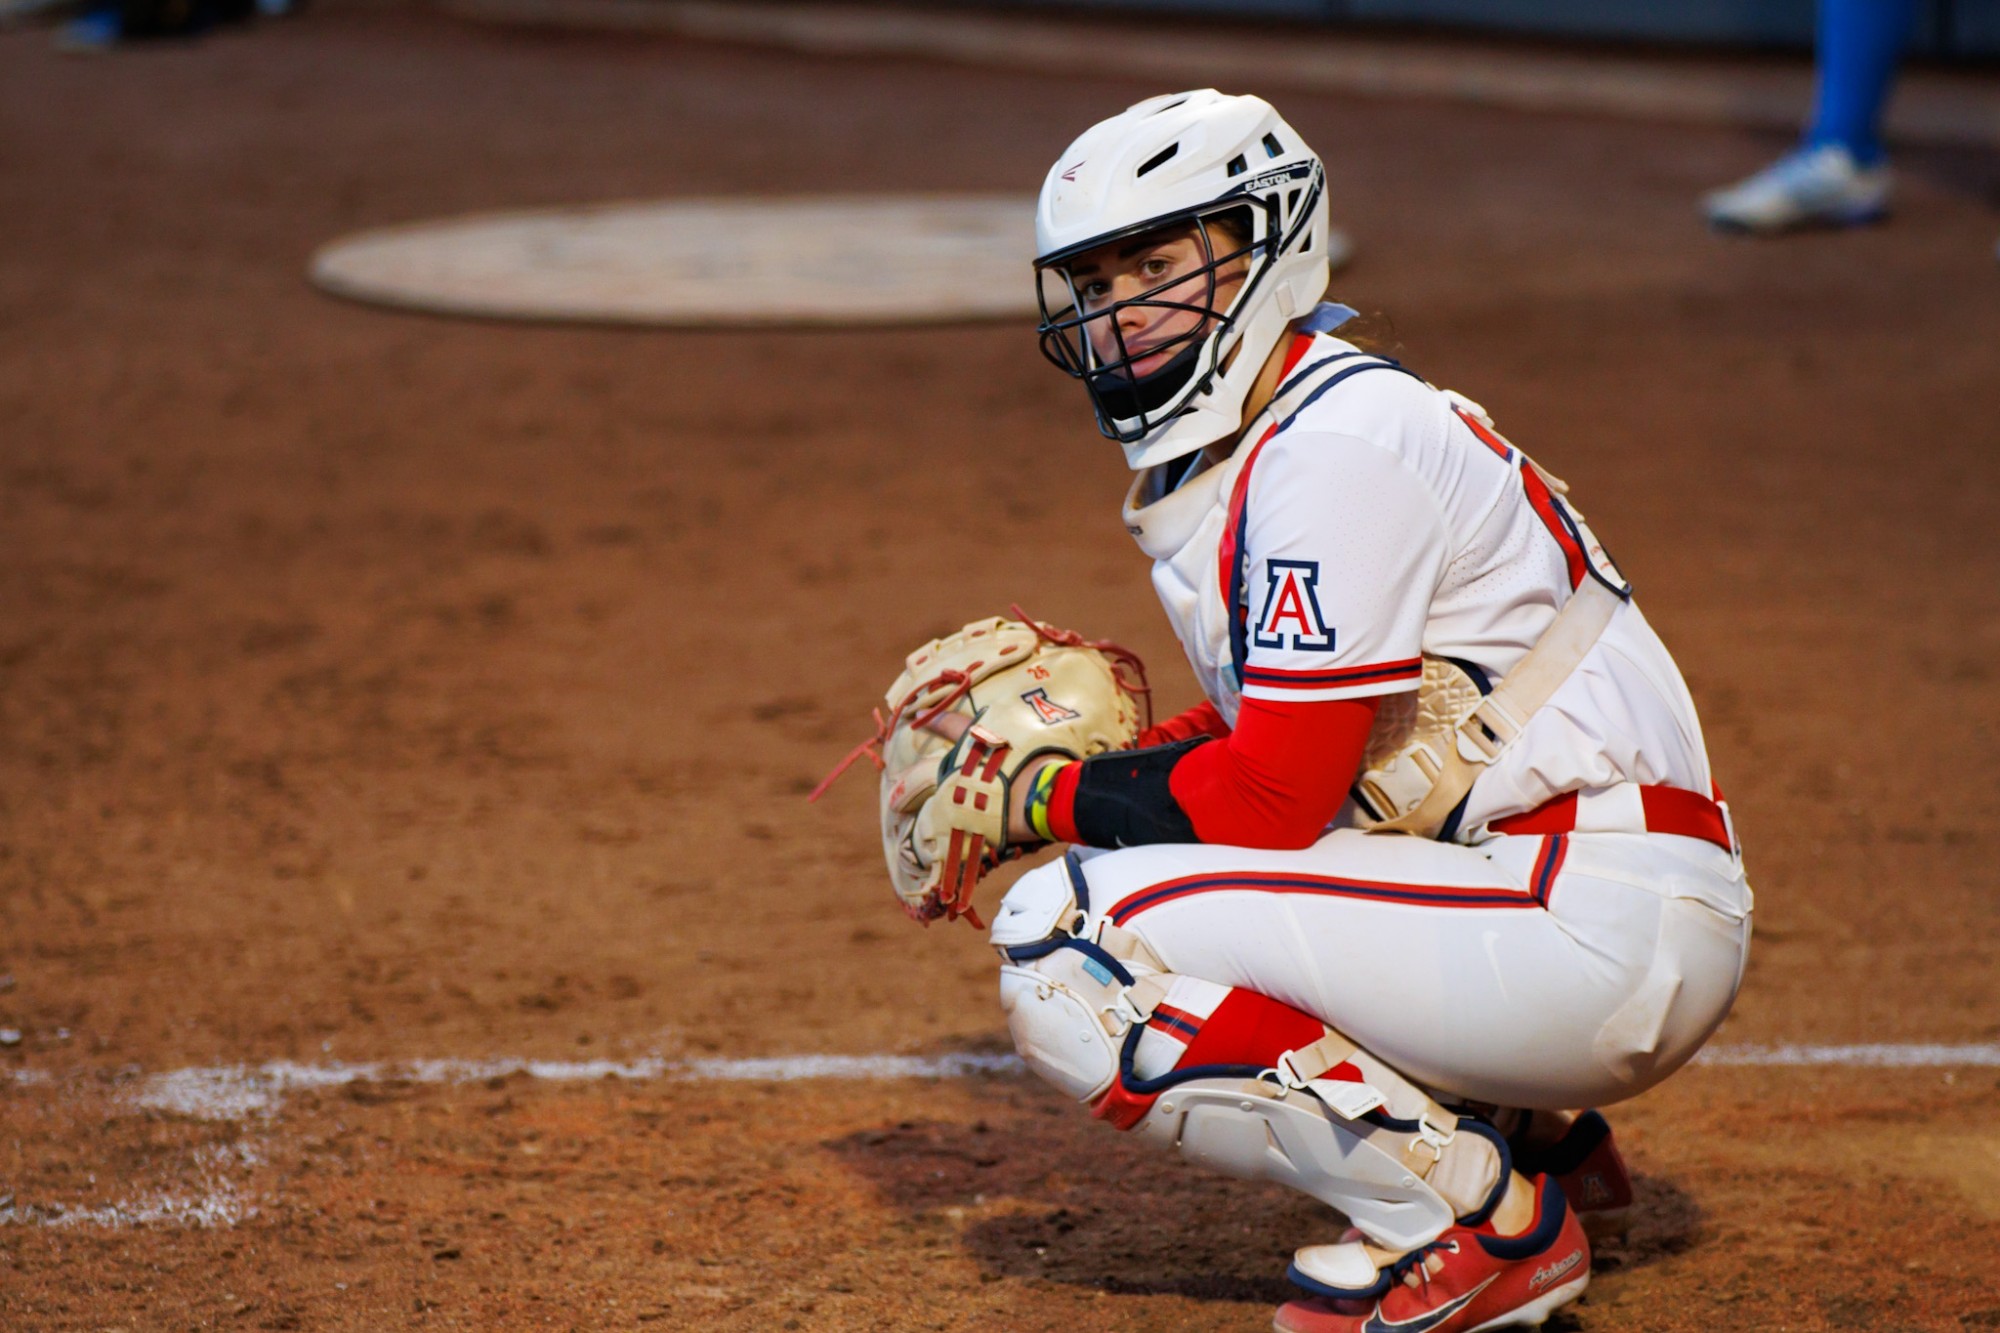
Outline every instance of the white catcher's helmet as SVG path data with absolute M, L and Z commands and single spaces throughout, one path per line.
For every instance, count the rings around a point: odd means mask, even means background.
M 1311 312 L 1327 290 L 1329 224 L 1322 162 L 1264 100 L 1205 89 L 1147 99 L 1088 130 L 1059 158 L 1044 180 L 1036 217 L 1042 351 L 1052 362 L 1086 383 L 1104 435 L 1120 440 L 1135 471 L 1177 458 L 1236 432 L 1247 393 L 1290 322 Z M 1085 315 L 1064 266 L 1067 261 L 1108 242 L 1178 224 L 1192 224 L 1209 255 L 1210 306 L 1216 266 L 1247 253 L 1250 267 L 1235 299 L 1165 365 L 1137 379 L 1129 372 L 1134 356 L 1100 357 L 1088 335 L 1098 320 L 1119 347 L 1117 311 L 1134 303 L 1189 310 L 1188 302 L 1151 300 L 1162 288 Z M 1231 213 L 1248 226 L 1249 243 L 1217 253 L 1209 223 Z

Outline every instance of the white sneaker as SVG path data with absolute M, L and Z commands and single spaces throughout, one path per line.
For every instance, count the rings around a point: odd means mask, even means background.
M 1706 196 L 1703 209 L 1710 224 L 1720 229 L 1768 233 L 1809 225 L 1853 226 L 1876 221 L 1886 214 L 1891 172 L 1884 165 L 1862 168 L 1844 146 L 1831 144 L 1817 148 L 1797 150 L 1746 180 Z

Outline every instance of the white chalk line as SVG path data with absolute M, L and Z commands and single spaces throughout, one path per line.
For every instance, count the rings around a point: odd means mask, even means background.
M 1782 1044 L 1778 1045 L 1725 1045 L 1706 1048 L 1695 1057 L 1695 1064 L 1722 1066 L 1892 1068 L 1933 1067 L 2000 1067 L 2000 1043 L 1970 1044 L 1871 1044 L 1851 1045 Z
M 651 1056 L 632 1060 L 431 1059 L 402 1062 L 308 1064 L 281 1060 L 256 1066 L 194 1067 L 142 1078 L 126 1097 L 133 1106 L 207 1120 L 240 1120 L 252 1115 L 275 1115 L 287 1093 L 373 1082 L 461 1084 L 519 1075 L 547 1082 L 638 1081 L 654 1080 L 784 1082 L 812 1079 L 859 1079 L 874 1080 L 960 1078 L 982 1073 L 1019 1073 L 1025 1066 L 1013 1055 L 957 1053 L 937 1056 L 820 1055 L 675 1061 Z
M 1014 1055 L 956 1053 L 934 1056 L 817 1054 L 747 1058 L 542 1060 L 513 1058 L 311 1063 L 278 1060 L 257 1065 L 192 1067 L 136 1077 L 114 1095 L 128 1109 L 245 1126 L 247 1136 L 234 1144 L 201 1148 L 191 1163 L 193 1191 L 161 1192 L 103 1205 L 18 1203 L 0 1187 L 0 1224 L 123 1229 L 136 1226 L 231 1227 L 257 1214 L 256 1200 L 236 1177 L 265 1160 L 259 1130 L 267 1132 L 290 1094 L 369 1083 L 466 1084 L 519 1075 L 547 1083 L 656 1080 L 780 1083 L 827 1079 L 863 1080 L 954 1079 L 980 1075 L 1018 1076 L 1026 1066 Z M 2000 1044 L 1852 1044 L 1715 1045 L 1701 1052 L 1695 1063 L 1709 1066 L 1783 1068 L 1937 1068 L 2000 1067 Z M 45 1070 L 16 1069 L 3 1079 L 21 1089 L 58 1086 Z
M 254 1202 L 234 1178 L 237 1172 L 263 1164 L 261 1143 L 246 1139 L 233 1144 L 204 1146 L 193 1153 L 189 1168 L 193 1192 L 163 1191 L 101 1205 L 18 1202 L 12 1193 L 0 1193 L 0 1223 L 61 1228 L 91 1227 L 116 1231 L 137 1226 L 162 1225 L 202 1229 L 233 1226 L 258 1212 Z

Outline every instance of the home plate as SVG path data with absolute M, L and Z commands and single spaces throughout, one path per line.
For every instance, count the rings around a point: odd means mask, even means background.
M 488 214 L 373 230 L 332 242 L 312 257 L 310 279 L 326 291 L 357 300 L 445 314 L 502 319 L 681 326 L 876 325 L 1021 318 L 1035 314 L 1033 200 L 1023 197 L 927 195 L 687 200 Z

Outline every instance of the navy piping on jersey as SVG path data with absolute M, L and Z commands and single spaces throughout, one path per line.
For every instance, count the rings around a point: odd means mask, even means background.
M 1323 395 L 1353 375 L 1369 370 L 1378 369 L 1394 370 L 1420 380 L 1422 379 L 1393 358 L 1378 357 L 1367 364 L 1346 368 L 1317 387 L 1278 425 L 1278 434 L 1288 429 L 1301 413 Z M 1327 358 L 1328 362 L 1340 358 Z
M 1364 351 L 1356 350 L 1347 352 L 1336 353 L 1298 369 L 1282 383 L 1274 394 L 1274 398 L 1282 397 L 1288 388 L 1301 382 L 1324 367 L 1339 361 L 1373 355 Z
M 1633 589 L 1629 582 L 1614 583 L 1597 569 L 1597 563 L 1589 558 L 1589 543 L 1584 541 L 1580 528 L 1564 496 L 1551 489 L 1550 494 L 1553 506 L 1571 537 L 1584 554 L 1583 563 L 1587 573 L 1622 601 L 1629 602 L 1633 596 Z M 1614 558 L 1611 562 L 1615 570 L 1617 564 Z M 1607 550 L 1605 557 L 1610 558 Z
M 1234 543 L 1235 557 L 1230 574 L 1229 602 L 1224 612 L 1229 634 L 1233 673 L 1239 693 L 1243 687 L 1248 647 L 1247 615 L 1238 613 L 1245 608 L 1244 579 L 1247 556 L 1246 536 L 1249 507 L 1247 493 L 1243 511 L 1238 515 Z M 1270 438 L 1283 433 L 1303 410 L 1323 395 L 1352 376 L 1371 370 L 1392 370 L 1422 379 L 1393 359 L 1379 358 L 1340 370 L 1314 389 L 1277 427 Z M 1321 360 L 1293 377 L 1293 383 L 1320 367 L 1339 361 L 1372 353 L 1339 353 Z
M 1628 583 L 1622 585 L 1614 583 L 1596 570 L 1595 563 L 1586 557 L 1585 562 L 1586 571 L 1591 577 L 1624 602 L 1630 602 L 1634 594 L 1632 586 Z
M 1229 591 L 1229 602 L 1225 609 L 1225 620 L 1228 627 L 1233 674 L 1240 694 L 1243 683 L 1243 672 L 1247 663 L 1247 609 L 1244 592 L 1244 567 L 1248 558 L 1243 543 L 1247 527 L 1248 501 L 1246 496 L 1243 513 L 1237 517 Z
M 1401 661 L 1313 672 L 1287 670 L 1281 671 L 1246 667 L 1243 674 L 1244 682 L 1292 688 L 1331 688 L 1380 680 L 1393 680 L 1407 678 L 1415 667 L 1420 669 L 1420 659 L 1406 659 Z

